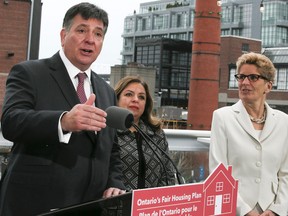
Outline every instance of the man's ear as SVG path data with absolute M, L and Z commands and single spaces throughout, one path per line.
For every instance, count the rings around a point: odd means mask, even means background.
M 65 29 L 63 27 L 60 32 L 61 44 L 62 48 L 65 40 L 66 34 L 67 33 Z

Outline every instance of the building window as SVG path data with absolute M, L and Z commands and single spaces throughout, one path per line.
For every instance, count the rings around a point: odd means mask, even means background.
M 155 62 L 155 46 L 149 46 L 148 55 L 148 65 L 153 65 Z
M 230 203 L 231 201 L 231 195 L 229 194 L 224 194 L 223 197 L 223 203 Z
M 275 82 L 274 83 L 273 88 L 279 90 L 288 90 L 288 68 L 278 68 L 275 78 Z
M 154 22 L 154 29 L 163 29 L 163 20 L 162 22 L 163 17 L 155 17 Z
M 236 74 L 236 70 L 235 65 L 234 67 L 230 67 L 229 72 L 229 88 L 236 89 L 234 88 L 238 88 L 238 82 L 235 78 L 234 75 Z
M 173 14 L 171 20 L 172 22 L 171 27 L 174 28 L 183 28 L 184 26 L 184 22 L 185 22 L 184 18 L 185 18 L 183 14 L 179 13 L 175 13 L 177 14 Z
M 174 33 L 176 34 L 171 34 L 170 37 L 172 39 L 186 40 L 186 33 Z
M 216 192 L 220 192 L 224 190 L 223 189 L 224 183 L 222 182 L 217 182 L 216 185 Z
M 134 31 L 133 26 L 134 28 L 134 20 L 131 18 L 127 18 L 126 20 L 125 18 L 124 29 L 125 34 L 126 33 L 130 33 Z
M 182 27 L 182 18 L 180 14 L 178 14 L 177 17 L 177 27 Z
M 226 35 L 230 35 L 230 30 L 228 29 L 221 29 L 221 34 L 222 36 Z
M 170 88 L 170 82 L 169 84 L 170 74 L 170 70 L 172 69 L 168 68 L 162 68 L 161 83 L 161 88 Z
M 146 29 L 146 19 L 142 19 L 142 31 L 145 31 Z
M 207 206 L 213 206 L 214 204 L 214 196 L 208 196 L 207 199 Z
M 242 51 L 249 52 L 249 44 L 245 43 L 243 43 L 242 46 Z

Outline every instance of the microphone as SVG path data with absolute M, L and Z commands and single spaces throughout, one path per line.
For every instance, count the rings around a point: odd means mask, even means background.
M 160 158 L 160 157 L 156 151 L 156 149 L 160 150 L 163 154 L 171 163 L 175 170 L 178 183 L 179 184 L 183 184 L 185 183 L 184 179 L 178 169 L 174 162 L 166 152 L 156 144 L 152 138 L 145 133 L 142 129 L 132 122 L 132 126 L 137 130 L 146 142 L 150 148 L 155 154 L 159 160 L 163 167 L 163 168 L 167 174 L 163 161 Z M 150 143 L 151 142 L 156 148 L 155 150 Z
M 117 129 L 126 130 L 126 129 L 131 127 L 133 123 L 134 119 L 133 114 L 127 109 L 116 106 L 109 106 L 105 111 L 107 114 L 106 120 L 106 124 L 110 127 Z

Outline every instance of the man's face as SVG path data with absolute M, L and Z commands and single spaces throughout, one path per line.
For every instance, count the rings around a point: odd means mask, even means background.
M 83 19 L 81 15 L 76 15 L 72 21 L 70 29 L 62 29 L 60 34 L 61 38 L 61 44 L 63 48 L 65 54 L 72 64 L 78 68 L 82 71 L 84 71 L 89 68 L 92 63 L 96 60 L 101 51 L 103 43 L 104 37 L 104 27 L 103 22 L 97 19 L 89 19 L 87 20 Z

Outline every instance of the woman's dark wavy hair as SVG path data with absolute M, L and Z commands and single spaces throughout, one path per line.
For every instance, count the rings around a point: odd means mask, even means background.
M 119 80 L 114 89 L 117 97 L 118 102 L 120 97 L 120 96 L 123 91 L 129 84 L 134 83 L 139 83 L 144 87 L 146 95 L 146 102 L 144 111 L 141 117 L 140 117 L 143 122 L 147 124 L 151 127 L 156 130 L 160 129 L 162 127 L 162 123 L 161 120 L 155 117 L 152 112 L 153 110 L 153 100 L 150 94 L 149 88 L 146 82 L 143 80 L 138 76 L 127 76 Z
M 109 23 L 108 16 L 107 12 L 95 5 L 87 2 L 82 2 L 71 7 L 66 13 L 64 17 L 62 27 L 68 30 L 70 30 L 72 23 L 74 17 L 79 14 L 81 15 L 83 19 L 87 20 L 92 18 L 93 19 L 97 19 L 102 21 L 104 26 L 104 33 L 106 33 L 108 28 Z

